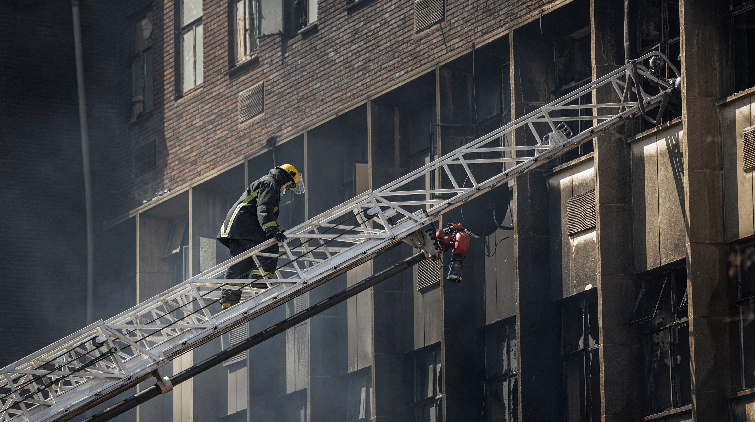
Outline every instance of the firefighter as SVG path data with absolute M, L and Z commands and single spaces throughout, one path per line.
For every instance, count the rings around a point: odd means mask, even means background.
M 285 164 L 274 168 L 266 175 L 253 182 L 229 210 L 217 237 L 222 244 L 229 248 L 231 257 L 237 256 L 267 240 L 273 238 L 280 242 L 285 240 L 284 230 L 277 222 L 281 196 L 289 190 L 299 194 L 304 193 L 304 182 L 299 171 L 292 164 Z M 238 279 L 247 278 L 254 279 L 271 278 L 277 264 L 277 258 L 267 257 L 258 257 L 261 268 L 257 268 L 253 258 L 249 257 L 229 267 L 225 274 L 225 279 Z M 225 283 L 221 290 L 221 304 L 225 309 L 239 303 L 244 283 Z M 267 254 L 278 254 L 278 244 L 276 243 L 261 251 Z M 267 286 L 263 284 L 254 284 L 261 287 Z

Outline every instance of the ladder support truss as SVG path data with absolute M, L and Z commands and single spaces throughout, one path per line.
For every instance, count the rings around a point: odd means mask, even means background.
M 658 122 L 646 114 L 648 110 L 665 107 L 673 90 L 678 87 L 678 71 L 661 53 L 651 53 L 468 144 L 380 188 L 359 195 L 287 231 L 287 239 L 280 247 L 279 267 L 266 280 L 268 289 L 253 288 L 249 280 L 235 280 L 247 284 L 242 290 L 242 303 L 223 310 L 218 303 L 221 285 L 231 280 L 222 279 L 225 270 L 231 265 L 251 257 L 258 263 L 272 255 L 262 251 L 273 244 L 273 239 L 212 268 L 106 321 L 99 321 L 0 370 L 0 422 L 34 422 L 67 420 L 156 374 L 159 368 L 178 356 L 386 251 L 411 238 L 414 233 L 437 220 L 444 213 L 554 158 L 628 119 L 640 116 Z M 642 64 L 653 56 L 677 75 L 675 79 L 664 79 Z M 485 180 L 476 180 L 473 170 L 479 164 L 495 164 L 501 171 Z M 594 103 L 596 90 L 615 96 L 610 102 Z M 436 180 L 436 174 L 442 185 L 428 189 L 424 180 Z M 516 131 L 518 145 L 511 145 L 512 134 Z

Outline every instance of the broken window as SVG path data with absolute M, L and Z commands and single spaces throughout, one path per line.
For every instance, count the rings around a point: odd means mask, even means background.
M 557 99 L 589 84 L 592 80 L 590 36 L 591 30 L 589 24 L 584 27 L 573 32 L 562 38 L 554 39 L 555 76 L 557 87 L 555 94 Z M 561 123 L 558 127 L 568 138 L 592 127 L 593 120 L 586 117 L 592 116 L 593 110 L 589 108 L 577 108 L 573 110 L 563 110 L 559 112 L 560 116 L 573 118 L 580 117 L 585 117 L 587 119 Z M 590 140 L 568 151 L 557 159 L 557 166 L 593 152 L 593 141 Z M 566 104 L 573 106 L 592 104 L 592 93 L 588 93 Z
M 257 0 L 234 0 L 233 8 L 234 48 L 234 64 L 240 64 L 252 58 L 256 53 L 258 46 L 258 16 L 259 5 Z
M 737 305 L 739 309 L 740 327 L 740 362 L 741 366 L 740 383 L 740 389 L 746 389 L 755 388 L 755 242 L 743 245 L 736 246 L 732 255 L 732 268 L 736 274 L 737 288 Z
M 691 386 L 689 339 L 689 328 L 687 308 L 687 286 L 686 269 L 681 265 L 644 278 L 631 317 L 631 322 L 642 327 L 646 346 L 646 378 L 647 414 L 654 414 L 691 404 Z
M 668 59 L 677 69 L 681 71 L 681 56 L 679 6 L 679 0 L 642 0 L 636 12 L 638 22 L 636 28 L 636 52 L 631 58 L 638 58 L 653 51 L 658 51 L 665 55 Z M 665 110 L 662 123 L 681 116 L 681 102 L 676 97 L 672 97 Z M 665 64 L 655 71 L 657 76 L 664 78 L 677 78 L 669 64 Z M 657 125 L 641 118 L 638 130 L 643 131 L 653 128 Z M 645 85 L 645 90 L 651 89 L 650 85 Z
M 288 0 L 288 13 L 290 17 L 288 21 L 289 32 L 293 34 L 313 24 L 317 21 L 317 15 L 318 9 L 317 4 L 317 0 Z
M 348 389 L 346 396 L 347 400 L 347 414 L 346 420 L 350 422 L 359 422 L 371 420 L 372 410 L 372 374 L 370 366 L 349 374 Z
M 152 111 L 153 105 L 153 74 L 152 51 L 153 40 L 152 36 L 153 32 L 153 16 L 152 12 L 148 12 L 135 21 L 134 28 L 134 46 L 132 62 L 132 120 L 135 120 L 141 116 Z
M 636 38 L 637 52 L 634 58 L 638 58 L 652 51 L 662 52 L 680 71 L 681 67 L 679 0 L 642 0 L 637 11 L 638 21 Z M 662 76 L 668 78 L 673 76 L 669 69 L 663 69 Z
M 517 346 L 515 317 L 485 326 L 485 420 L 489 422 L 507 422 L 517 420 L 518 410 Z
M 568 422 L 601 421 L 600 409 L 601 405 L 599 384 L 600 368 L 598 356 L 599 334 L 597 304 L 597 295 L 594 288 L 586 292 L 567 298 L 561 305 L 562 324 L 561 329 L 561 353 L 564 399 L 564 420 Z
M 742 91 L 755 85 L 755 51 L 755 8 L 755 4 L 751 1 L 746 2 L 740 1 L 735 1 L 732 5 L 732 29 L 731 33 L 734 64 L 734 84 L 735 92 Z
M 435 344 L 415 351 L 414 360 L 414 396 L 415 422 L 435 422 L 442 421 L 441 408 L 442 393 L 441 388 L 441 356 L 440 343 Z
M 180 29 L 181 43 L 181 84 L 182 92 L 186 92 L 203 83 L 203 36 L 202 13 L 202 0 L 182 0 L 181 5 Z

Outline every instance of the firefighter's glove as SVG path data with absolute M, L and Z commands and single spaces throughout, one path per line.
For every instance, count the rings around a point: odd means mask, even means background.
M 273 226 L 275 227 L 268 228 L 265 232 L 267 238 L 274 238 L 279 242 L 283 242 L 287 239 L 283 231 L 283 228 L 279 226 Z

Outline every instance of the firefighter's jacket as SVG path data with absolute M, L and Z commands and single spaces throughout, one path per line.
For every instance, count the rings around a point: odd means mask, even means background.
M 230 209 L 219 232 L 217 237 L 220 242 L 228 247 L 228 239 L 243 239 L 258 242 L 266 241 L 266 232 L 272 228 L 281 229 L 277 222 L 279 211 L 280 199 L 282 186 L 287 182 L 286 177 L 279 169 L 275 168 L 268 174 L 253 182 Z

